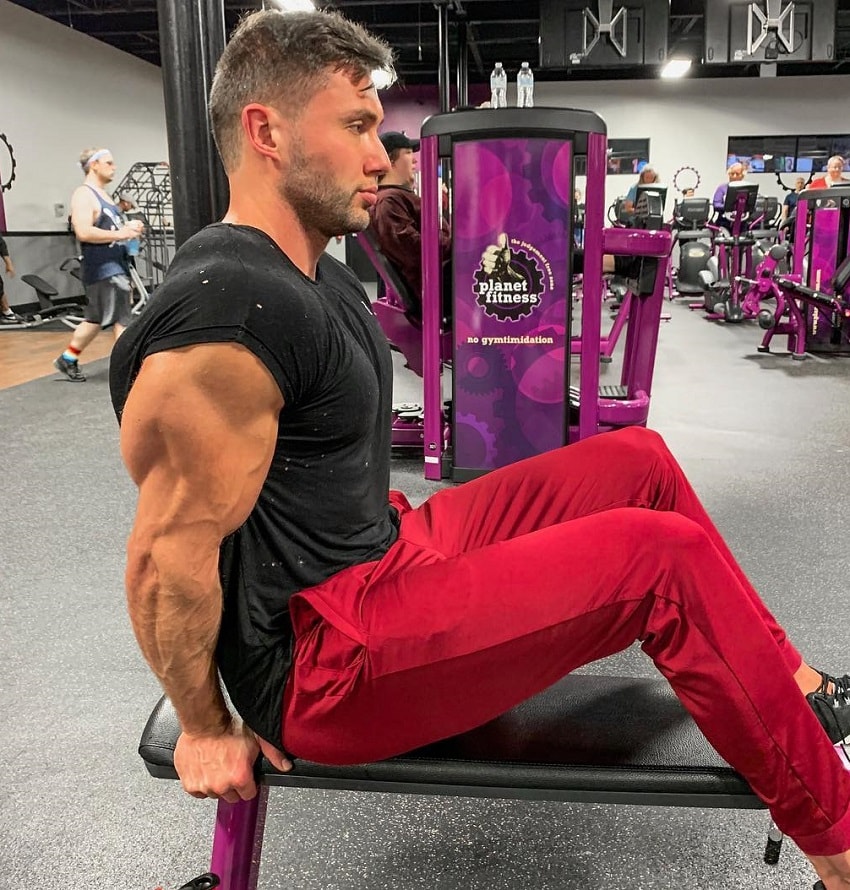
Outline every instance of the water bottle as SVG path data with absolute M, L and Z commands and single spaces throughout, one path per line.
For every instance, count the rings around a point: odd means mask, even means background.
M 517 76 L 517 106 L 531 108 L 534 104 L 533 100 L 534 78 L 533 73 L 527 62 L 523 62 Z
M 507 74 L 503 67 L 501 62 L 496 62 L 495 67 L 490 77 L 491 93 L 491 108 L 500 108 L 507 107 Z

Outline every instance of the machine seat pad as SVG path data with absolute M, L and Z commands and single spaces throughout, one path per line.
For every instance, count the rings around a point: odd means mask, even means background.
M 573 674 L 496 719 L 476 729 L 389 760 L 352 766 L 328 766 L 297 759 L 292 773 L 279 773 L 264 759 L 259 765 L 261 782 L 272 785 L 475 796 L 649 803 L 750 808 L 763 807 L 744 780 L 711 748 L 664 680 Z M 156 778 L 176 778 L 172 758 L 179 731 L 178 720 L 168 699 L 160 699 L 143 732 L 139 750 L 149 772 Z
M 57 296 L 58 292 L 54 287 L 39 276 L 34 274 L 25 274 L 21 276 L 21 281 L 32 287 L 37 291 L 49 298 Z

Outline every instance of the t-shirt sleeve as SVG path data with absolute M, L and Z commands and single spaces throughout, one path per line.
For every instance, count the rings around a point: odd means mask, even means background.
M 285 282 L 265 268 L 262 244 L 246 254 L 237 243 L 218 244 L 219 255 L 172 269 L 169 274 L 170 309 L 159 316 L 155 327 L 149 331 L 144 355 L 198 344 L 236 342 L 249 350 L 263 363 L 278 385 L 286 404 L 295 405 L 308 394 L 322 374 L 322 356 L 328 347 L 317 333 L 325 328 L 316 318 L 322 307 L 307 292 L 307 283 L 300 287 L 295 273 Z

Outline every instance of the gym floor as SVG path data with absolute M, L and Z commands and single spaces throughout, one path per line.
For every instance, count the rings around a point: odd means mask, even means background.
M 135 492 L 121 465 L 104 360 L 87 362 L 88 384 L 72 385 L 50 374 L 0 391 L 4 451 L 0 537 L 0 596 L 2 600 L 0 700 L 4 715 L 0 737 L 0 890 L 29 887 L 172 889 L 207 869 L 215 805 L 184 796 L 176 783 L 149 779 L 135 750 L 144 721 L 160 693 L 135 644 L 125 611 L 122 583 L 125 542 L 134 510 Z M 460 799 L 274 789 L 271 795 L 259 887 L 265 890 L 464 890 L 468 888 L 558 890 L 708 888 L 712 890 L 809 890 L 814 880 L 806 862 L 789 842 L 777 868 L 760 861 L 768 823 L 766 813 Z M 673 304 L 671 321 L 662 326 L 650 422 L 666 438 L 768 603 L 811 662 L 840 674 L 850 670 L 846 608 L 850 558 L 850 472 L 850 358 L 811 358 L 803 363 L 755 353 L 762 332 L 751 323 L 723 327 Z M 422 479 L 421 459 L 393 460 L 393 483 L 418 502 L 436 487 Z M 650 677 L 655 669 L 637 649 L 584 670 Z M 419 382 L 400 370 L 396 400 L 416 399 Z

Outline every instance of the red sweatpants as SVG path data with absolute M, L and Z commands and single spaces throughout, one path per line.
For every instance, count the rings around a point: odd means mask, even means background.
M 440 490 L 414 510 L 399 496 L 402 519 L 399 539 L 381 560 L 352 567 L 290 600 L 296 636 L 295 657 L 284 699 L 283 744 L 293 755 L 328 763 L 356 763 L 388 757 L 475 727 L 510 709 L 580 666 L 640 642 L 716 750 L 749 781 L 778 824 L 807 854 L 833 854 L 850 848 L 850 777 L 793 679 L 801 658 L 746 578 L 660 437 L 640 427 L 606 434 L 507 467 L 461 486 Z

